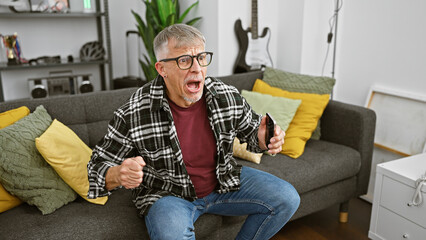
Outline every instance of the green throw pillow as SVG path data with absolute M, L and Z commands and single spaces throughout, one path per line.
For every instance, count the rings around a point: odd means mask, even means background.
M 35 144 L 35 138 L 39 137 L 50 126 L 52 119 L 43 106 L 38 106 L 34 112 L 11 125 L 0 130 L 0 181 L 5 189 L 12 194 L 31 205 L 35 205 L 43 214 L 48 214 L 52 212 L 75 199 L 77 195 L 59 176 L 55 171 L 44 159 L 39 153 Z
M 268 67 L 266 67 L 263 77 L 263 81 L 274 87 L 278 87 L 287 91 L 294 92 L 312 93 L 319 94 L 331 94 L 335 84 L 335 80 L 334 78 L 319 76 L 314 76 L 292 73 Z
M 310 93 L 319 94 L 331 94 L 335 84 L 335 80 L 334 78 L 318 76 L 314 76 L 292 73 L 268 67 L 266 67 L 263 77 L 263 81 L 274 87 L 277 87 L 287 91 L 294 92 Z M 312 135 L 312 139 L 320 139 L 320 121 L 318 121 L 318 125 Z
M 286 131 L 292 120 L 297 110 L 301 103 L 301 100 L 296 100 L 282 97 L 278 97 L 251 91 L 242 90 L 242 95 L 247 101 L 255 112 L 261 114 L 265 115 L 266 112 L 270 113 L 274 119 L 283 131 Z

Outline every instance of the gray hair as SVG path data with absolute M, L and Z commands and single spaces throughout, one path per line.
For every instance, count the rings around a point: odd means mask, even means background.
M 205 46 L 206 41 L 204 36 L 199 30 L 194 27 L 184 24 L 176 24 L 169 26 L 162 30 L 154 39 L 154 52 L 158 61 L 158 55 L 162 53 L 166 54 L 168 50 L 167 46 L 169 39 L 175 39 L 176 43 L 175 48 L 179 48 L 183 46 L 189 46 L 198 44 Z

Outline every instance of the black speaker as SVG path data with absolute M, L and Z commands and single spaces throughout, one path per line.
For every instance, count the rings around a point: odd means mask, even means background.
M 84 93 L 93 92 L 94 90 L 94 88 L 89 78 L 89 75 L 84 75 L 79 77 L 78 78 L 78 85 L 79 91 L 80 93 Z
M 29 79 L 29 88 L 30 94 L 32 98 L 44 98 L 48 96 L 48 87 L 47 80 L 45 79 Z

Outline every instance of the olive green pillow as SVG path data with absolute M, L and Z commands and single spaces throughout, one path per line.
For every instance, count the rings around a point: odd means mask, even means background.
M 273 87 L 277 87 L 290 92 L 312 93 L 317 94 L 331 94 L 336 81 L 334 78 L 319 76 L 315 76 L 299 74 L 284 71 L 277 69 L 266 67 L 262 80 L 268 84 Z M 310 138 L 314 139 L 320 139 L 320 121 L 318 121 L 318 125 Z
M 43 106 L 38 106 L 34 112 L 11 125 L 0 130 L 0 181 L 6 190 L 30 205 L 34 205 L 44 214 L 48 214 L 52 212 L 75 199 L 77 195 L 59 176 L 55 171 L 43 158 L 39 153 L 35 144 L 35 138 L 39 137 L 50 126 L 52 119 Z

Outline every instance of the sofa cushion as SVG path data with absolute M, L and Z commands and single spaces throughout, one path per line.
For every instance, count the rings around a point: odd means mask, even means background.
M 0 180 L 6 190 L 28 203 L 37 206 L 43 214 L 48 214 L 52 212 L 76 198 L 76 194 L 56 173 L 44 160 L 38 152 L 35 145 L 35 138 L 40 136 L 49 126 L 52 121 L 49 115 L 43 106 L 39 106 L 34 112 L 10 126 L 0 130 Z
M 238 159 L 238 162 L 243 165 L 257 168 L 264 171 L 268 172 L 289 182 L 293 185 L 300 194 L 355 176 L 359 172 L 361 164 L 361 160 L 359 152 L 349 147 L 321 140 L 308 140 L 305 152 L 299 159 L 293 159 L 282 154 L 278 154 L 274 157 L 266 155 L 262 156 L 262 161 L 259 165 Z
M 1 129 L 8 126 L 12 124 L 18 120 L 26 116 L 30 113 L 30 111 L 27 107 L 23 106 L 18 108 L 3 112 L 0 113 L 0 129 Z
M 293 92 L 289 92 L 278 88 L 272 87 L 263 81 L 258 79 L 253 86 L 253 91 L 271 95 L 285 97 L 293 99 L 301 99 L 302 101 L 289 127 L 286 132 L 285 139 L 285 143 L 283 144 L 281 153 L 285 154 L 293 158 L 297 158 L 303 154 L 306 142 L 311 137 L 312 133 L 316 127 L 321 116 L 329 100 L 329 95 L 327 94 L 319 95 L 321 94 L 314 94 Z
M 94 199 L 88 199 L 87 194 L 89 189 L 89 185 L 87 169 L 87 165 L 92 154 L 92 150 L 83 143 L 75 133 L 66 126 L 56 119 L 55 119 L 46 131 L 39 137 L 35 139 L 37 149 L 44 158 L 55 170 L 64 181 L 83 198 L 91 203 L 100 204 L 105 204 L 108 198 L 107 196 Z
M 285 90 L 292 92 L 317 93 L 315 94 L 331 94 L 336 80 L 333 78 L 321 76 L 313 76 L 293 73 L 284 71 L 277 69 L 266 67 L 264 72 L 263 81 L 264 81 L 274 87 L 278 87 Z
M 282 97 L 272 96 L 268 94 L 262 94 L 262 93 L 243 90 L 242 95 L 247 101 L 256 113 L 264 115 L 268 112 L 274 119 L 284 132 L 287 130 L 300 105 L 302 101 L 299 99 L 294 99 L 286 98 Z
M 27 107 L 23 106 L 18 108 L 3 112 L 0 113 L 0 129 L 4 128 L 11 125 L 15 122 L 21 119 L 26 116 L 30 113 L 30 111 Z M 15 196 L 12 195 L 4 189 L 0 181 L 0 213 L 10 209 L 21 204 L 22 202 L 20 199 Z
M 286 131 L 296 112 L 298 108 L 301 103 L 301 100 L 297 100 L 286 98 L 281 97 L 277 97 L 266 94 L 244 90 L 242 90 L 242 95 L 247 101 L 251 106 L 253 110 L 259 114 L 265 115 L 266 113 L 270 113 L 283 131 Z M 233 155 L 249 161 L 254 162 L 259 164 L 261 160 L 262 153 L 252 153 L 246 150 L 248 144 L 246 143 L 241 144 L 239 140 L 235 138 L 233 146 Z
M 277 69 L 266 67 L 263 78 L 262 80 L 274 87 L 276 87 L 292 92 L 316 93 L 317 94 L 331 94 L 335 83 L 335 79 L 333 78 L 321 76 L 313 76 L 294 73 L 284 71 Z M 318 124 L 316 128 L 311 137 L 313 139 L 319 139 L 321 135 L 320 124 Z
M 256 163 L 256 164 L 260 164 L 263 153 L 254 153 L 247 150 L 247 143 L 241 143 L 239 139 L 237 138 L 235 138 L 233 144 L 233 156 L 238 157 L 245 160 Z
M 20 199 L 15 196 L 12 195 L 4 189 L 4 188 L 0 183 L 0 213 L 1 213 L 17 206 L 21 204 L 22 202 Z

